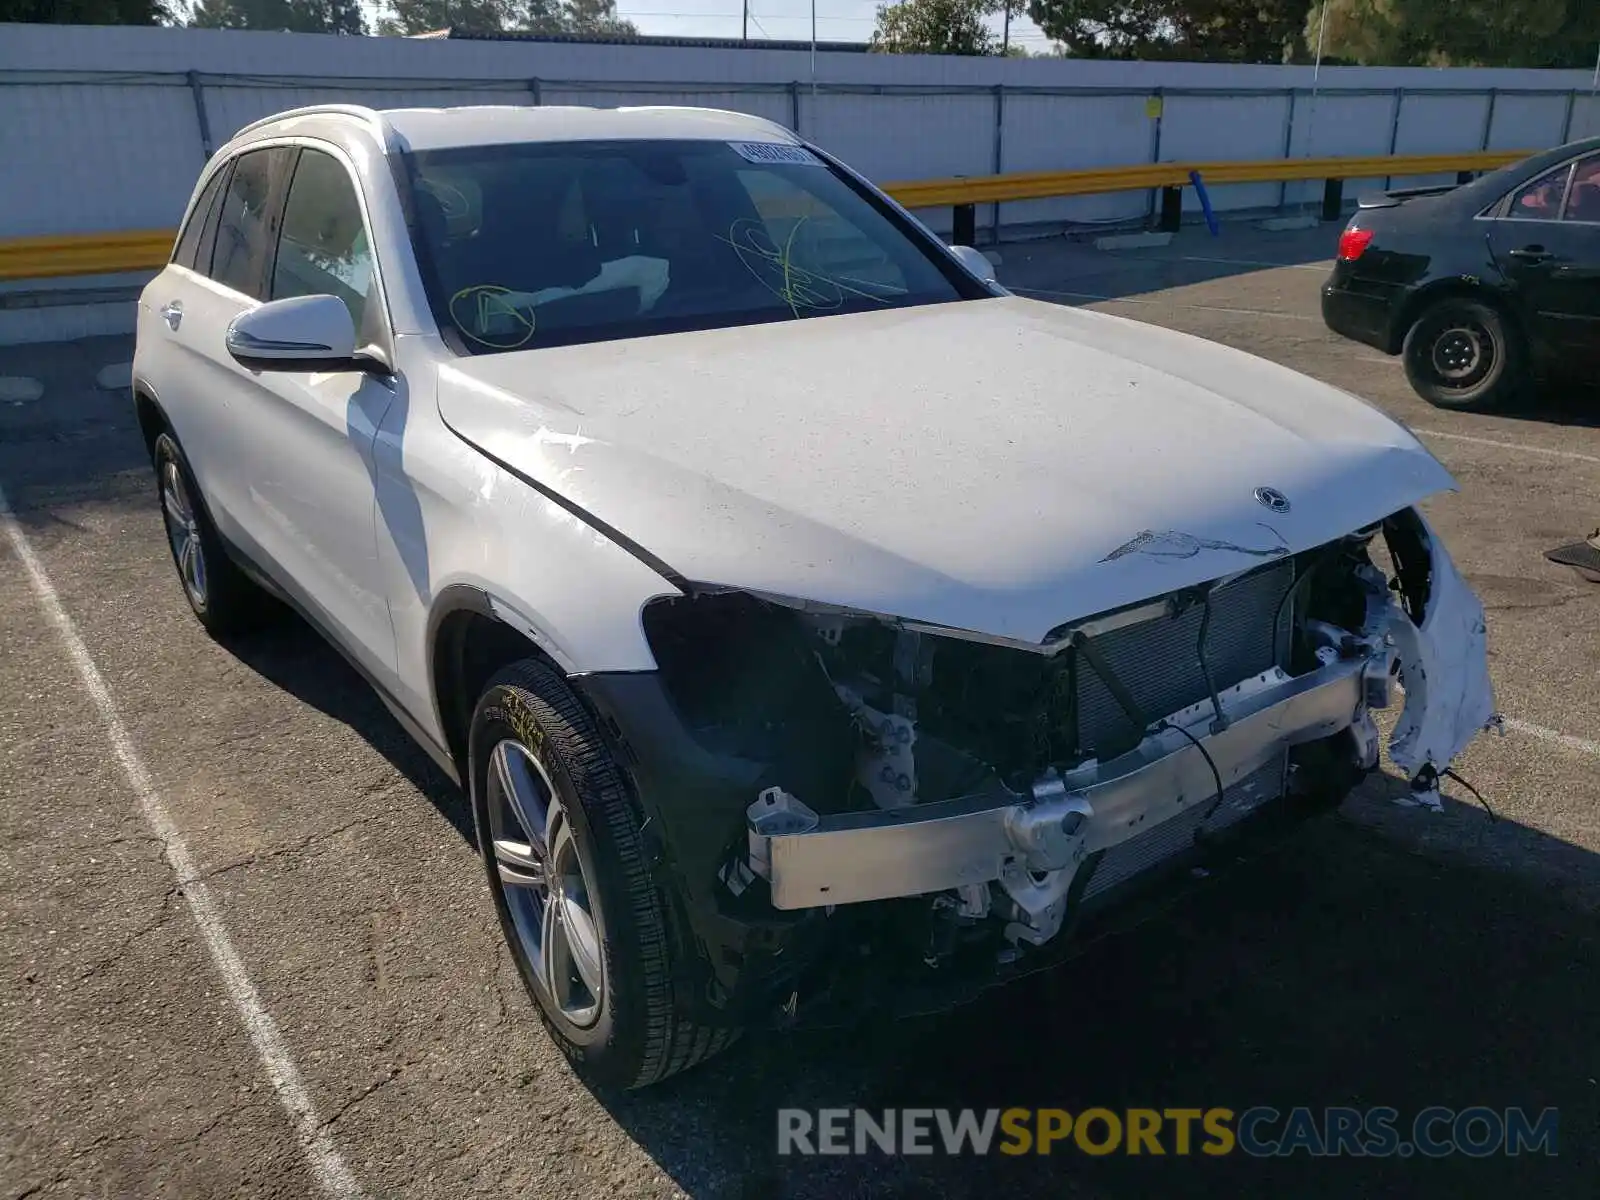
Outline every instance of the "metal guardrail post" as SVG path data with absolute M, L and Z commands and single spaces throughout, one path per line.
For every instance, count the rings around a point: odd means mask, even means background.
M 1003 84 L 996 84 L 993 90 L 994 101 L 993 173 L 999 175 L 1004 173 L 1003 162 L 1003 142 L 1005 107 L 1005 89 Z M 1000 204 L 997 200 L 992 206 L 992 222 L 991 237 L 993 243 L 998 244 L 1000 240 Z
M 1153 164 L 1160 162 L 1165 93 L 1163 88 L 1156 87 L 1153 94 L 1156 107 L 1156 113 L 1152 120 L 1151 148 L 1149 161 Z M 1157 200 L 1157 189 L 1151 189 L 1147 196 L 1147 222 L 1154 216 Z
M 800 134 L 800 85 L 798 81 L 791 81 L 788 88 L 789 92 L 791 116 L 790 124 L 792 129 L 796 134 Z
M 1401 113 L 1405 92 L 1405 88 L 1395 88 L 1391 112 L 1391 123 L 1388 149 L 1388 153 L 1392 158 L 1396 153 Z M 1385 176 L 1383 189 L 1387 190 L 1392 184 L 1392 177 Z
M 1177 233 L 1181 227 L 1183 193 L 1181 186 L 1170 185 L 1160 189 L 1160 216 L 1158 226 L 1159 232 Z
M 1578 92 L 1576 88 L 1568 92 L 1561 136 L 1558 144 L 1563 144 L 1571 140 L 1570 135 Z
M 952 244 L 966 246 L 976 246 L 976 205 L 971 203 L 953 205 L 952 214 L 952 229 L 951 240 Z M 963 179 L 967 176 L 955 176 L 956 179 Z
M 186 75 L 195 110 L 204 158 L 208 162 L 214 151 L 214 144 L 202 84 L 198 72 L 190 70 Z
M 1292 88 L 1286 89 L 1287 103 L 1285 117 L 1283 139 L 1283 158 L 1287 160 L 1292 157 L 1294 119 L 1296 112 L 1297 92 Z M 1279 185 L 1277 208 L 1281 210 L 1285 208 L 1287 199 L 1287 181 L 1282 181 Z
M 976 242 L 976 207 L 973 203 L 954 206 L 953 215 L 952 244 L 973 247 Z
M 1339 179 L 1329 179 L 1325 181 L 1321 215 L 1322 221 L 1335 221 L 1340 218 L 1342 211 L 1342 189 L 1343 181 Z
M 1491 87 L 1488 91 L 1488 100 L 1481 134 L 1480 145 L 1480 150 L 1488 150 L 1495 114 L 1498 89 Z
M 537 78 L 530 78 L 527 82 L 527 88 L 531 96 L 533 106 L 542 106 L 542 94 L 541 81 Z

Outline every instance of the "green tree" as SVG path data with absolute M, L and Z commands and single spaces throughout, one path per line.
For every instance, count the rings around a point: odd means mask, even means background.
M 172 13 L 161 0 L 0 0 L 0 23 L 111 24 L 150 25 L 171 23 Z
M 886 53 L 966 55 L 990 55 L 1000 53 L 1000 38 L 987 26 L 986 17 L 1003 11 L 1004 0 L 899 0 L 878 6 L 876 26 L 871 39 L 872 50 Z
M 366 33 L 365 19 L 358 0 L 197 0 L 187 22 L 193 27 L 262 30 L 360 35 Z
M 615 0 L 390 0 L 389 12 L 379 23 L 379 32 L 392 35 L 408 35 L 448 28 L 475 33 L 515 32 L 632 35 L 639 33 L 635 25 L 617 17 Z
M 1204 61 L 1280 63 L 1294 61 L 1305 56 L 1300 37 L 1311 0 L 1030 0 L 1028 13 L 1047 35 L 1065 45 L 1073 56 L 1121 59 L 1182 59 Z
M 639 31 L 633 23 L 618 17 L 615 0 L 568 0 L 564 19 L 566 23 L 565 30 L 576 33 L 613 35 L 637 35 Z
M 1363 65 L 1474 66 L 1546 68 L 1592 67 L 1600 41 L 1600 4 L 1593 0 L 1326 0 L 1327 12 L 1324 54 Z M 1318 2 L 1306 16 L 1304 35 L 1308 45 L 1315 47 L 1324 4 Z

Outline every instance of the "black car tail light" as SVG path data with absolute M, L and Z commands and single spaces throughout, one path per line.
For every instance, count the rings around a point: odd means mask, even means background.
M 1360 258 L 1373 239 L 1373 230 L 1350 227 L 1344 230 L 1339 241 L 1337 256 L 1340 261 L 1353 261 Z

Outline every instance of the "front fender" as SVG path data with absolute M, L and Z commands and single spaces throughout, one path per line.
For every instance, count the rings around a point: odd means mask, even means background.
M 1390 741 L 1390 758 L 1412 778 L 1427 765 L 1443 772 L 1482 729 L 1496 723 L 1495 702 L 1488 664 L 1486 617 L 1480 600 L 1461 576 L 1442 541 L 1420 514 L 1416 514 L 1417 527 L 1429 565 L 1427 602 L 1420 622 L 1397 610 L 1390 626 L 1405 690 L 1405 705 Z

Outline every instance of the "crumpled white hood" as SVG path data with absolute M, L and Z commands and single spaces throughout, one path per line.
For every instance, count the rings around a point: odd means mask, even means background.
M 1243 569 L 1270 557 L 1314 546 L 1455 485 L 1447 472 L 1404 428 L 1361 401 L 1285 368 L 1201 339 L 1118 318 L 1015 298 L 998 299 L 460 359 L 440 370 L 439 406 L 457 433 L 622 533 L 687 578 L 1038 642 L 1058 624 Z M 1276 513 L 1255 499 L 1259 487 L 1287 496 L 1289 511 Z

